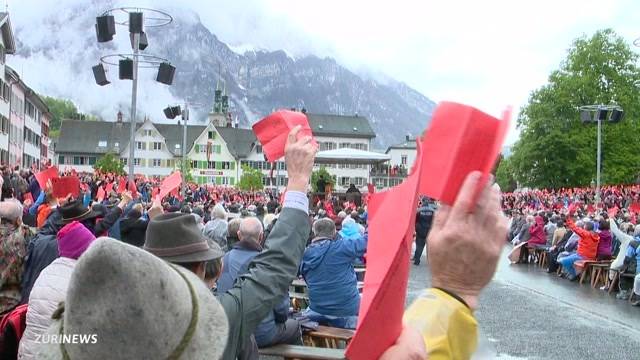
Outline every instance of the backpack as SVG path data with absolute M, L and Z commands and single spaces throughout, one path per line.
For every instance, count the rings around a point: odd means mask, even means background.
M 28 308 L 28 304 L 24 304 L 18 306 L 11 311 L 5 314 L 0 323 L 0 359 L 17 359 L 18 350 L 20 341 L 26 327 L 26 315 Z

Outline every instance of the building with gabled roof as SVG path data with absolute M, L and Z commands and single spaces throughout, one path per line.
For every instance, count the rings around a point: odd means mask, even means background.
M 206 124 L 187 125 L 187 157 L 191 164 L 193 178 L 197 183 L 234 186 L 240 180 L 243 165 L 263 171 L 263 185 L 269 188 L 276 187 L 283 188 L 288 184 L 283 158 L 272 167 L 265 159 L 262 148 L 251 129 L 233 127 L 224 114 L 212 112 Z M 63 121 L 56 147 L 56 161 L 61 170 L 74 168 L 78 171 L 93 172 L 93 166 L 99 158 L 108 152 L 116 154 L 124 164 L 128 165 L 130 122 L 124 121 L 120 112 L 115 122 L 74 120 Z M 182 156 L 183 126 L 178 124 L 154 123 L 147 117 L 142 123 L 137 125 L 135 140 L 135 172 L 149 176 L 167 176 L 179 166 Z M 367 119 L 360 116 L 343 116 L 307 114 L 312 130 L 321 150 L 325 150 L 348 147 L 357 149 L 368 150 L 375 135 Z M 327 170 L 337 177 L 337 190 L 344 190 L 352 183 L 362 188 L 366 187 L 369 174 L 369 165 L 339 165 L 327 165 Z

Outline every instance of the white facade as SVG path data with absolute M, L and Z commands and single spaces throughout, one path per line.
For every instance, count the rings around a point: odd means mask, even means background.
M 134 165 L 136 173 L 143 174 L 149 176 L 168 176 L 175 168 L 175 161 L 173 153 L 168 150 L 165 139 L 149 119 L 147 118 L 138 129 L 135 135 L 135 161 Z M 128 165 L 129 149 L 130 143 L 120 151 L 120 158 L 126 169 Z M 104 144 L 105 147 L 111 147 L 116 145 L 108 144 L 105 137 Z M 121 148 L 120 143 L 117 148 Z
M 369 180 L 370 166 L 366 165 L 331 164 L 329 165 L 323 165 L 330 174 L 336 177 L 336 183 L 334 190 L 338 192 L 346 191 L 350 184 L 355 184 L 361 191 L 365 189 Z M 344 148 L 353 148 L 368 151 L 370 151 L 371 139 L 358 137 L 335 137 L 317 136 L 316 140 L 319 144 L 321 151 L 326 150 L 330 150 Z M 320 169 L 320 165 L 314 165 L 314 170 Z
M 412 167 L 414 162 L 416 158 L 417 150 L 408 148 L 389 148 L 386 153 L 391 156 L 390 162 L 391 166 L 403 166 L 408 169 Z
M 192 165 L 192 175 L 195 181 L 201 184 L 205 183 L 210 184 L 232 186 L 236 184 L 241 173 L 233 156 L 230 152 L 226 143 L 213 124 L 210 122 L 200 135 L 198 136 L 188 154 L 188 158 Z

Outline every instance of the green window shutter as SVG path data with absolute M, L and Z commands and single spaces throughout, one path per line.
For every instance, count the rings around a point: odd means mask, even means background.
M 235 162 L 230 162 L 230 170 L 235 170 Z
M 215 169 L 218 170 L 222 168 L 222 165 L 220 161 L 216 161 L 215 164 Z
M 222 182 L 221 179 L 222 181 L 221 177 L 217 177 L 214 179 L 216 179 L 215 181 L 216 185 L 221 185 Z
M 230 185 L 233 185 L 231 186 L 235 185 L 235 179 L 234 177 L 230 177 Z
M 198 161 L 198 168 L 202 169 L 206 169 L 207 167 L 206 161 Z
M 196 154 L 200 153 L 199 152 L 199 145 L 196 144 L 194 148 Z

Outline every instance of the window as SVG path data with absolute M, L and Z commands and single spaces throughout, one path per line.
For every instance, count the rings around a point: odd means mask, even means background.
M 153 167 L 160 167 L 161 165 L 161 159 L 153 159 L 153 163 L 152 161 Z
M 153 150 L 162 150 L 162 142 L 153 142 Z
M 125 166 L 129 165 L 128 164 L 128 159 L 126 158 L 120 158 L 120 162 Z
M 27 99 L 26 104 L 26 112 L 29 117 L 34 118 L 35 118 L 35 114 L 36 110 L 34 105 L 29 101 Z
M 58 163 L 62 165 L 65 164 L 65 156 L 61 155 L 59 155 Z
M 102 140 L 98 142 L 98 147 L 107 147 L 107 142 L 106 140 Z
M 340 177 L 339 180 L 340 180 L 339 182 L 341 186 L 346 187 L 350 185 L 350 181 L 351 181 L 349 177 Z
M 320 142 L 319 145 L 319 150 L 322 151 L 331 150 L 335 150 L 336 148 L 336 143 L 332 142 Z
M 259 155 L 260 154 L 263 152 L 262 147 L 261 145 L 257 145 L 256 147 L 256 151 Z
M 86 158 L 84 157 L 78 156 L 74 156 L 73 159 L 73 164 L 76 165 L 85 165 L 86 163 Z
M 350 145 L 352 144 L 348 143 L 344 142 L 346 143 L 340 143 L 339 146 L 340 149 L 345 148 L 349 148 L 351 147 Z
M 9 132 L 9 119 L 6 117 L 2 115 L 0 115 L 0 131 L 5 134 Z
M 153 131 L 151 130 L 144 130 L 144 136 L 151 136 L 153 135 Z
M 368 150 L 368 146 L 367 144 L 359 143 L 355 143 L 357 144 L 352 144 L 351 148 L 355 149 L 367 151 Z
M 401 158 L 401 164 L 406 166 L 407 164 L 407 155 L 402 155 Z
M 140 166 L 141 162 L 141 159 L 139 158 L 134 158 L 134 166 Z
M 137 150 L 146 150 L 146 143 L 144 142 L 136 142 L 136 146 Z
M 9 102 L 10 96 L 10 88 L 8 84 L 4 83 L 2 89 L 2 96 L 5 102 Z
M 208 139 L 211 140 L 215 139 L 215 131 L 208 131 Z
M 89 157 L 88 158 L 88 164 L 91 165 L 95 165 L 97 159 L 95 158 L 97 157 L 93 157 L 91 156 Z
M 115 142 L 114 145 L 115 148 L 118 148 L 119 146 L 119 142 Z
M 357 187 L 361 187 L 365 185 L 365 178 L 360 177 L 356 177 L 354 180 L 354 182 Z

